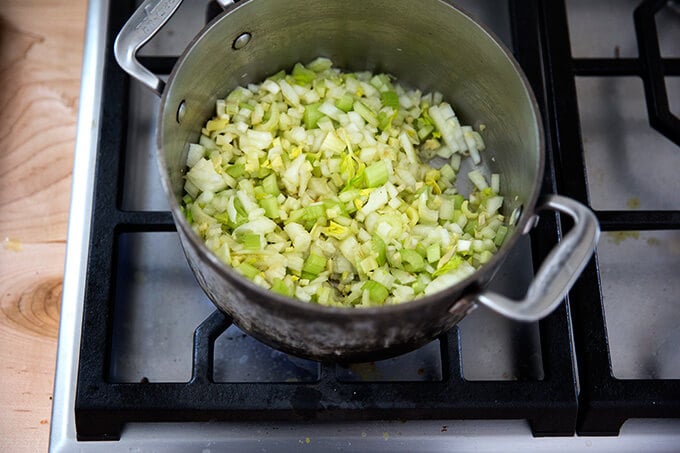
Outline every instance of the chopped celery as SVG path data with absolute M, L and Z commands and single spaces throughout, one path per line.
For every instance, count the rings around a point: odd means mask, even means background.
M 460 210 L 465 199 L 462 195 L 457 194 L 453 196 L 454 203 L 454 207 L 456 210 Z
M 485 263 L 489 261 L 493 255 L 493 253 L 492 252 L 488 250 L 483 250 L 485 251 L 482 251 L 479 257 L 480 264 L 481 263 Z
M 259 203 L 262 208 L 265 212 L 266 216 L 272 219 L 276 219 L 280 217 L 280 211 L 279 204 L 275 196 L 269 196 L 268 197 L 261 199 Z
M 454 255 L 449 261 L 445 263 L 435 271 L 432 275 L 436 277 L 440 276 L 457 269 L 464 261 L 462 257 L 458 255 Z
M 496 173 L 495 173 L 491 175 L 491 185 L 492 191 L 496 194 L 500 192 L 500 175 Z
M 190 144 L 188 153 L 187 158 L 187 167 L 193 167 L 199 160 L 205 156 L 206 148 L 199 144 Z
M 285 70 L 282 70 L 278 72 L 270 76 L 269 76 L 267 80 L 271 80 L 272 81 L 277 82 L 282 79 L 285 78 L 286 74 Z
M 333 237 L 337 239 L 342 239 L 346 237 L 351 231 L 346 227 L 333 221 L 329 221 L 329 226 L 325 230 L 325 234 L 330 237 Z
M 386 261 L 386 246 L 384 241 L 378 236 L 373 236 L 371 240 L 372 251 L 374 252 L 376 261 L 379 266 L 383 266 Z
M 280 191 L 278 186 L 278 182 L 276 174 L 271 174 L 262 180 L 262 187 L 265 193 L 276 196 L 280 194 Z
M 468 167 L 472 189 L 465 197 L 455 190 L 462 158 L 478 163 L 485 146 L 481 136 L 470 127 L 461 124 L 450 104 L 442 101 L 442 94 L 403 89 L 389 74 L 341 73 L 328 58 L 320 57 L 307 64 L 297 63 L 289 74 L 281 70 L 260 83 L 237 88 L 215 103 L 215 116 L 206 122 L 197 143 L 190 144 L 181 210 L 190 225 L 217 257 L 254 282 L 280 294 L 323 305 L 357 307 L 402 303 L 452 286 L 490 259 L 509 234 L 506 217 L 500 212 L 503 205 L 499 173 L 485 178 L 478 167 Z M 426 161 L 435 158 L 449 161 L 434 168 Z
M 378 74 L 370 78 L 370 84 L 374 87 L 380 91 L 390 90 L 392 85 L 389 76 L 386 74 Z
M 352 110 L 354 102 L 354 100 L 353 96 L 349 94 L 346 94 L 336 100 L 335 105 L 337 108 L 345 112 L 348 112 Z
M 238 178 L 244 174 L 245 172 L 245 165 L 243 164 L 237 164 L 229 166 L 225 171 L 228 174 L 234 178 Z
M 256 200 L 260 200 L 268 196 L 268 195 L 261 186 L 254 187 L 253 194 Z
M 292 284 L 288 284 L 285 280 L 275 277 L 272 281 L 272 288 L 271 286 L 272 291 L 276 292 L 285 296 L 292 297 L 294 296 L 295 292 Z
M 503 225 L 498 228 L 498 229 L 496 233 L 496 236 L 494 240 L 494 244 L 499 247 L 502 245 L 508 231 L 508 227 Z
M 378 187 L 384 185 L 388 180 L 389 175 L 387 165 L 385 161 L 379 161 L 372 164 L 365 169 L 364 174 L 366 185 L 368 187 Z
M 315 276 L 322 272 L 325 268 L 327 263 L 327 259 L 325 257 L 311 253 L 303 265 L 302 272 L 307 273 Z
M 447 198 L 443 198 L 440 205 L 439 214 L 439 218 L 445 221 L 449 221 L 453 220 L 455 211 L 455 204 L 454 200 Z
M 237 216 L 242 216 L 247 218 L 249 216 L 248 215 L 241 201 L 238 197 L 235 197 L 234 200 L 233 204 L 234 208 L 236 211 Z
M 316 72 L 322 72 L 331 69 L 332 65 L 332 62 L 329 58 L 319 57 L 307 64 L 307 68 Z
M 319 111 L 319 107 L 323 104 L 321 102 L 317 102 L 317 103 L 306 105 L 304 111 L 304 120 L 305 128 L 309 130 L 316 128 L 319 120 L 325 116 L 324 114 Z
M 479 170 L 475 170 L 467 174 L 470 180 L 471 180 L 476 187 L 480 190 L 486 189 L 489 186 L 481 172 Z
M 399 97 L 395 91 L 384 91 L 380 93 L 380 98 L 383 106 L 391 107 L 395 110 L 399 108 Z
M 427 247 L 421 242 L 417 244 L 415 248 L 416 252 L 422 257 L 425 258 L 427 255 Z
M 308 221 L 316 221 L 317 219 L 324 218 L 326 214 L 325 213 L 325 209 L 323 204 L 313 204 L 306 207 L 302 209 L 303 213 L 302 218 Z
M 296 63 L 292 71 L 293 77 L 298 84 L 303 85 L 310 83 L 316 78 L 316 73 L 313 71 L 304 67 L 301 63 Z
M 425 262 L 423 258 L 417 251 L 408 249 L 401 249 L 400 252 L 401 256 L 402 266 L 406 271 L 411 272 L 419 272 L 425 269 Z
M 397 114 L 396 110 L 390 112 L 390 108 L 381 110 L 378 114 L 378 128 L 383 131 L 390 129 L 393 121 Z
M 415 294 L 419 294 L 423 293 L 431 281 L 431 280 L 426 273 L 422 273 L 417 275 L 418 276 L 415 282 L 413 283 L 412 288 Z
M 434 128 L 434 127 L 430 125 L 426 125 L 418 129 L 417 133 L 420 140 L 424 140 L 433 132 Z
M 383 285 L 377 282 L 372 280 L 368 280 L 362 285 L 362 290 L 368 292 L 368 297 L 370 301 L 376 304 L 381 304 L 385 302 L 389 295 L 387 288 Z
M 262 240 L 262 236 L 259 234 L 252 233 L 248 233 L 242 236 L 242 242 L 246 250 L 254 251 L 261 250 L 263 247 Z
M 434 243 L 427 247 L 426 252 L 427 262 L 432 263 L 439 261 L 441 257 L 440 254 L 440 246 L 438 243 Z
M 245 262 L 244 262 L 234 268 L 246 277 L 250 279 L 252 279 L 260 273 L 259 269 Z
M 471 235 L 474 235 L 475 232 L 478 227 L 478 224 L 476 220 L 469 220 L 463 228 L 464 233 Z
M 255 109 L 255 106 L 249 103 L 245 102 L 242 102 L 238 104 L 241 109 L 251 110 L 251 111 Z
M 372 256 L 368 256 L 362 260 L 361 261 L 359 266 L 361 271 L 366 274 L 378 268 L 379 266 L 376 257 Z
M 251 97 L 252 93 L 248 89 L 241 87 L 237 87 L 228 95 L 226 99 L 226 103 L 238 104 L 240 102 Z
M 355 101 L 353 107 L 355 112 L 357 112 L 366 122 L 372 126 L 377 127 L 379 124 L 378 119 L 374 111 L 372 110 L 361 101 Z
M 492 215 L 496 213 L 501 207 L 503 203 L 503 197 L 497 196 L 493 197 L 491 197 L 486 200 L 486 211 L 487 213 Z

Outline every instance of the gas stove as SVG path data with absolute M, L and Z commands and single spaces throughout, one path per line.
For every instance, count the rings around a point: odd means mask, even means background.
M 680 311 L 678 307 L 680 256 L 680 126 L 680 6 L 673 1 L 510 0 L 454 2 L 478 21 L 488 26 L 514 53 L 534 88 L 546 129 L 547 155 L 543 191 L 565 194 L 591 206 L 605 231 L 597 252 L 562 306 L 540 323 L 516 323 L 480 308 L 449 332 L 419 350 L 386 361 L 346 365 L 319 363 L 285 355 L 244 334 L 212 305 L 196 283 L 184 259 L 160 183 L 154 157 L 157 98 L 124 74 L 113 58 L 112 41 L 137 5 L 132 1 L 90 1 L 88 16 L 50 445 L 51 451 L 287 451 L 292 449 L 398 451 L 548 451 L 563 450 L 678 451 L 680 447 L 680 350 Z M 186 1 L 164 29 L 139 52 L 144 65 L 162 75 L 168 74 L 183 49 L 208 20 L 221 11 L 216 1 Z M 563 233 L 560 217 L 542 214 L 541 222 L 511 255 L 491 285 L 511 297 L 521 297 L 534 273 L 533 263 L 540 263 Z

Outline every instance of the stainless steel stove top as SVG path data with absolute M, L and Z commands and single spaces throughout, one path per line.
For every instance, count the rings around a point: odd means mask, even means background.
M 108 1 L 91 1 L 89 9 L 60 332 L 50 451 L 285 451 L 305 448 L 314 450 L 427 451 L 547 451 L 564 450 L 677 451 L 680 441 L 680 420 L 628 420 L 618 437 L 533 438 L 527 421 L 423 420 L 399 422 L 283 423 L 238 423 L 128 424 L 117 442 L 77 442 L 74 407 L 97 147 L 99 136 Z M 174 233 L 138 233 L 120 235 L 113 339 L 109 377 L 112 382 L 186 382 L 191 376 L 192 334 L 197 325 L 215 309 L 193 280 Z M 680 379 L 680 328 L 677 296 L 680 292 L 680 231 L 607 232 L 601 241 L 598 256 L 613 375 L 622 379 Z M 651 129 L 647 122 L 642 85 L 638 78 L 578 78 L 576 84 L 591 204 L 594 209 L 678 209 L 680 154 L 678 147 Z M 543 379 L 538 325 L 514 323 L 480 308 L 460 324 L 464 378 L 469 381 Z M 158 99 L 134 82 L 131 91 L 122 209 L 146 211 L 167 211 L 152 153 Z M 262 345 L 232 326 L 216 340 L 214 379 L 218 382 L 302 382 L 316 379 L 320 368 L 316 363 L 294 358 Z M 605 1 L 599 2 L 567 1 L 574 57 L 636 57 L 632 15 L 638 1 Z M 417 351 L 388 361 L 335 368 L 339 381 L 376 380 L 437 381 L 442 373 L 436 341 Z M 204 24 L 207 1 L 186 2 L 159 35 L 142 50 L 142 55 L 178 55 Z M 493 284 L 511 296 L 521 296 L 532 276 L 531 245 L 528 238 L 502 268 Z M 511 48 L 510 18 L 506 1 L 456 1 L 478 21 L 488 24 Z M 662 56 L 678 58 L 680 16 L 671 4 L 658 18 Z M 677 77 L 666 77 L 667 89 L 676 114 L 680 108 L 680 87 Z

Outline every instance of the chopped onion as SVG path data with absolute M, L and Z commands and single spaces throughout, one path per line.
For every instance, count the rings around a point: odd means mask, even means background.
M 457 193 L 455 185 L 463 157 L 478 163 L 485 146 L 480 133 L 460 123 L 451 105 L 442 101 L 442 94 L 403 89 L 387 74 L 344 73 L 332 67 L 332 61 L 322 57 L 306 65 L 297 63 L 289 75 L 282 71 L 259 83 L 237 88 L 224 99 L 216 100 L 216 116 L 206 123 L 198 143 L 189 145 L 183 210 L 193 229 L 220 259 L 250 280 L 279 294 L 322 305 L 360 307 L 402 303 L 455 285 L 492 257 L 509 231 L 501 214 L 500 175 L 492 174 L 489 182 L 477 168 L 467 174 L 474 188 L 467 198 Z M 450 161 L 436 170 L 426 162 L 436 156 Z

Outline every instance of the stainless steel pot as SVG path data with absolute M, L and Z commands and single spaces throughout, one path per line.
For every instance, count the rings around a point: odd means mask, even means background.
M 545 316 L 559 304 L 593 253 L 600 231 L 595 217 L 589 209 L 570 199 L 555 195 L 539 196 L 545 156 L 541 120 L 531 89 L 515 60 L 488 31 L 443 0 L 244 0 L 236 4 L 222 0 L 223 14 L 205 27 L 190 44 L 174 68 L 167 85 L 136 61 L 135 52 L 158 31 L 180 4 L 181 0 L 146 0 L 121 31 L 115 45 L 115 55 L 123 69 L 161 96 L 157 141 L 157 155 L 163 183 L 186 257 L 202 288 L 219 308 L 228 314 L 240 328 L 264 342 L 292 354 L 320 360 L 366 361 L 413 350 L 455 325 L 478 303 L 516 320 L 533 321 Z M 188 144 L 197 140 L 203 123 L 212 116 L 216 99 L 223 97 L 236 86 L 259 81 L 282 69 L 290 69 L 295 62 L 311 60 L 318 56 L 328 56 L 338 66 L 351 70 L 367 70 L 393 73 L 403 83 L 426 90 L 439 90 L 452 102 L 463 123 L 485 125 L 484 171 L 500 173 L 505 200 L 504 215 L 514 217 L 512 230 L 496 255 L 472 276 L 443 292 L 400 305 L 363 309 L 329 308 L 281 296 L 255 285 L 218 260 L 195 235 L 179 210 Z M 538 210 L 553 209 L 573 217 L 574 226 L 543 263 L 523 300 L 514 301 L 483 289 L 518 240 L 535 225 Z

